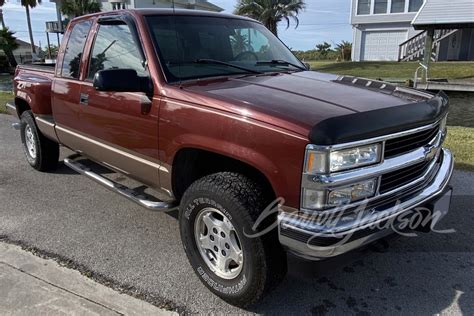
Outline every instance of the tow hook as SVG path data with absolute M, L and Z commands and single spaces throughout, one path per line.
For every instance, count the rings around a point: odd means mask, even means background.
M 12 128 L 14 128 L 16 130 L 20 130 L 21 128 L 21 123 L 13 123 L 11 124 Z

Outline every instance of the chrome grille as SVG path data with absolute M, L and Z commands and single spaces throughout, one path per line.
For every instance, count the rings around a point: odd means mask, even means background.
M 423 147 L 429 144 L 431 140 L 433 140 L 439 131 L 439 125 L 434 126 L 436 127 L 422 131 L 397 138 L 390 139 L 385 142 L 385 148 L 384 152 L 385 158 L 389 158 L 409 152 L 418 148 Z
M 379 193 L 382 194 L 393 190 L 410 183 L 416 180 L 426 173 L 432 161 L 423 161 L 425 162 L 418 163 L 408 167 L 384 174 L 381 178 L 380 182 Z

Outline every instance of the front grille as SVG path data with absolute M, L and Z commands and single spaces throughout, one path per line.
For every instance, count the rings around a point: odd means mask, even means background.
M 385 149 L 384 153 L 386 159 L 392 157 L 409 152 L 418 148 L 428 145 L 430 141 L 434 138 L 439 131 L 439 127 L 438 125 L 430 129 L 400 137 L 392 139 L 387 140 L 385 143 Z
M 382 175 L 379 190 L 380 194 L 385 193 L 400 187 L 414 181 L 422 176 L 428 169 L 432 161 L 423 161 L 425 162 L 418 163 L 411 166 L 407 167 L 391 172 Z

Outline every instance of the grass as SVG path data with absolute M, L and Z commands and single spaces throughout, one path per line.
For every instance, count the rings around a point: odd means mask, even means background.
M 416 62 L 344 62 L 322 61 L 309 62 L 312 70 L 329 73 L 350 75 L 374 79 L 392 79 L 407 80 L 413 78 L 416 70 L 420 65 Z M 439 78 L 463 80 L 474 80 L 474 62 L 435 62 L 430 65 L 430 78 Z
M 13 93 L 11 92 L 0 92 L 0 113 L 6 113 L 6 107 L 5 105 L 7 101 L 11 101 L 13 98 Z
M 462 169 L 470 171 L 474 171 L 474 128 L 460 127 L 448 127 L 448 135 L 444 146 L 450 149 L 453 153 L 455 157 L 455 164 L 456 168 Z
M 474 128 L 474 93 L 462 92 L 447 92 L 450 102 L 450 106 L 448 120 L 448 126 L 456 126 L 469 127 Z

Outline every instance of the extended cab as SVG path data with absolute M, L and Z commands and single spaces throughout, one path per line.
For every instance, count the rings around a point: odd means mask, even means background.
M 28 162 L 39 171 L 53 170 L 58 163 L 60 144 L 77 153 L 63 160 L 65 164 L 114 191 L 151 210 L 168 211 L 179 207 L 179 222 L 184 249 L 195 272 L 210 290 L 229 302 L 242 306 L 254 303 L 283 279 L 287 268 L 286 252 L 291 252 L 303 258 L 324 259 L 358 248 L 395 232 L 409 229 L 430 230 L 449 208 L 450 188 L 453 161 L 451 153 L 441 147 L 446 134 L 448 100 L 443 93 L 434 95 L 365 79 L 312 72 L 291 53 L 289 49 L 260 23 L 243 17 L 194 11 L 150 10 L 126 10 L 84 16 L 71 21 L 64 36 L 55 68 L 46 66 L 19 66 L 14 77 L 15 100 L 8 104 L 9 111 L 20 118 L 21 138 Z M 165 197 L 157 199 L 115 182 L 84 166 L 83 156 L 145 185 Z

